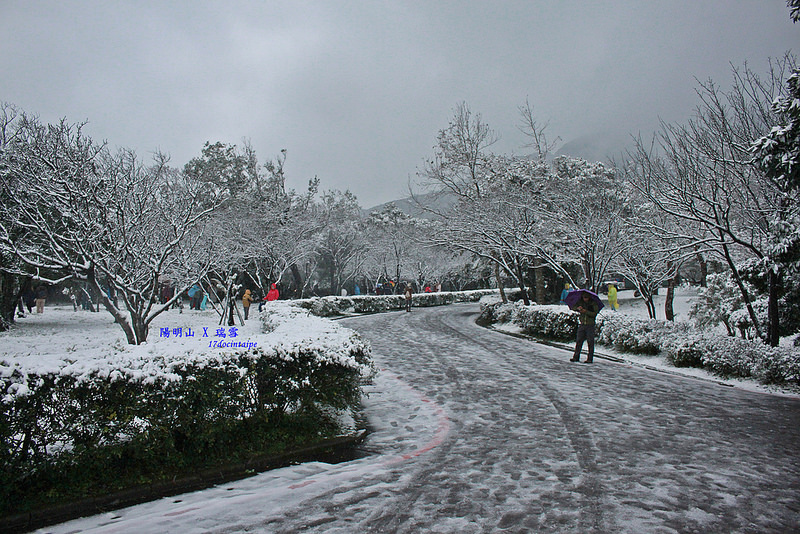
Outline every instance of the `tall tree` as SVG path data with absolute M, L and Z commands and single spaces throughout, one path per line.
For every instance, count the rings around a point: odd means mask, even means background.
M 352 280 L 361 272 L 366 252 L 366 244 L 361 221 L 361 209 L 355 196 L 348 191 L 342 192 L 333 190 L 325 192 L 322 196 L 320 205 L 317 207 L 319 220 L 325 223 L 319 242 L 317 252 L 320 257 L 319 267 L 331 293 L 336 294 L 340 292 L 344 284 Z
M 775 219 L 770 225 L 774 234 L 774 244 L 764 259 L 769 286 L 768 312 L 771 319 L 768 336 L 770 340 L 777 340 L 780 335 L 778 321 L 771 318 L 777 318 L 779 314 L 777 294 L 782 272 L 800 261 L 800 69 L 795 68 L 786 83 L 786 94 L 776 99 L 772 107 L 778 121 L 768 133 L 755 141 L 751 149 L 755 156 L 756 164 L 779 192 L 781 196 L 779 200 L 780 208 L 774 215 Z
M 788 220 L 785 194 L 754 161 L 750 148 L 753 141 L 767 134 L 778 121 L 772 102 L 780 96 L 787 73 L 794 70 L 795 60 L 791 55 L 771 63 L 768 76 L 761 78 L 746 66 L 742 69 L 734 68 L 732 88 L 726 92 L 711 81 L 701 83 L 697 91 L 701 102 L 693 119 L 685 125 L 663 124 L 655 149 L 639 141 L 637 148 L 630 156 L 626 171 L 634 186 L 659 209 L 683 222 L 678 228 L 696 229 L 695 243 L 714 252 L 728 264 L 738 285 L 757 334 L 773 345 L 777 344 L 778 321 L 777 306 L 772 307 L 769 316 L 768 335 L 764 336 L 737 264 L 752 257 L 762 262 L 768 259 L 776 237 L 776 221 Z M 769 298 L 776 301 L 779 296 L 779 286 L 774 284 Z
M 129 344 L 138 344 L 146 340 L 150 323 L 179 297 L 180 292 L 199 278 L 208 264 L 201 252 L 207 249 L 203 239 L 203 223 L 217 205 L 207 194 L 204 205 L 200 204 L 201 189 L 195 181 L 167 165 L 167 158 L 158 154 L 151 166 L 142 165 L 133 152 L 125 150 L 113 155 L 82 133 L 81 125 L 71 125 L 64 121 L 54 125 L 43 125 L 36 119 L 23 115 L 15 126 L 15 136 L 2 150 L 0 193 L 4 200 L 0 222 L 0 246 L 11 252 L 26 266 L 38 273 L 50 271 L 64 279 L 71 278 L 86 281 L 102 295 L 103 305 L 125 332 Z M 157 306 L 160 278 L 166 275 L 183 282 L 172 301 Z

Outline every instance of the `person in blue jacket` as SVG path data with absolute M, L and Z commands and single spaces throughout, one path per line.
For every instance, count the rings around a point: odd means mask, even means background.
M 204 293 L 202 289 L 198 283 L 196 283 L 188 290 L 188 295 L 190 298 L 190 309 L 200 310 L 200 306 Z
M 566 301 L 566 298 L 569 293 L 571 287 L 569 283 L 566 283 L 564 288 L 561 293 L 560 298 L 561 303 L 566 304 L 565 299 Z

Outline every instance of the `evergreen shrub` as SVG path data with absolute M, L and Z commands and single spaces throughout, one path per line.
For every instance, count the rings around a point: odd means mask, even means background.
M 668 361 L 677 367 L 697 367 L 725 377 L 751 377 L 767 384 L 800 384 L 800 350 L 796 347 L 770 347 L 758 340 L 750 340 L 722 335 L 705 330 L 700 330 L 691 324 L 637 318 L 622 314 L 600 312 L 597 319 L 596 339 L 598 344 L 609 346 L 623 352 L 650 355 L 663 354 Z M 481 303 L 481 319 L 485 324 L 498 323 L 512 323 L 520 327 L 528 335 L 563 341 L 573 341 L 578 323 L 578 316 L 563 306 L 525 306 L 520 303 L 504 304 L 487 299 Z
M 292 304 L 308 310 L 314 315 L 322 317 L 332 317 L 356 313 L 361 314 L 377 313 L 404 309 L 406 304 L 404 296 L 400 295 L 370 295 L 314 297 L 292 301 Z M 414 294 L 412 298 L 412 307 L 424 307 L 445 305 L 463 302 L 477 302 L 482 296 L 496 294 L 498 290 L 475 290 L 471 291 L 422 293 Z
M 149 358 L 145 361 L 116 359 L 74 372 L 70 365 L 59 370 L 24 371 L 6 362 L 0 362 L 0 475 L 0 516 L 22 512 L 41 504 L 57 502 L 63 491 L 69 499 L 98 494 L 119 481 L 148 483 L 159 477 L 219 462 L 232 461 L 231 455 L 270 450 L 270 439 L 291 442 L 293 432 L 305 440 L 336 431 L 336 412 L 358 408 L 362 385 L 370 380 L 374 371 L 368 346 L 356 333 L 303 312 L 283 309 L 274 314 L 263 314 L 265 331 L 284 328 L 297 334 L 295 340 L 281 334 L 277 343 L 264 343 L 248 351 Z

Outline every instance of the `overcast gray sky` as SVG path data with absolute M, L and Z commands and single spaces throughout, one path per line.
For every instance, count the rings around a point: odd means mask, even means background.
M 585 135 L 620 135 L 655 129 L 659 117 L 671 122 L 687 120 L 697 103 L 695 77 L 728 84 L 731 62 L 764 71 L 769 57 L 778 57 L 800 45 L 800 24 L 792 25 L 785 0 L 434 1 L 138 1 L 0 0 L 0 99 L 50 122 L 66 117 L 71 123 L 88 120 L 87 133 L 97 140 L 134 149 L 145 160 L 157 149 L 169 153 L 176 167 L 199 155 L 205 141 L 238 144 L 248 138 L 263 162 L 287 148 L 287 186 L 300 190 L 316 174 L 323 189 L 351 189 L 364 207 L 407 196 L 407 182 L 431 153 L 438 131 L 446 126 L 457 104 L 464 101 L 502 136 L 497 152 L 523 152 L 518 109 L 528 99 L 541 121 L 550 121 L 549 134 L 566 142 Z

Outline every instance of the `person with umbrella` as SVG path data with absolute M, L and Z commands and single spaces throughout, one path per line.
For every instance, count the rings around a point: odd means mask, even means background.
M 565 300 L 570 309 L 579 313 L 579 324 L 576 335 L 576 347 L 571 362 L 578 362 L 584 341 L 587 342 L 588 351 L 585 363 L 592 363 L 594 354 L 595 326 L 596 317 L 603 305 L 599 297 L 594 293 L 587 290 L 582 289 L 571 291 L 567 296 Z

